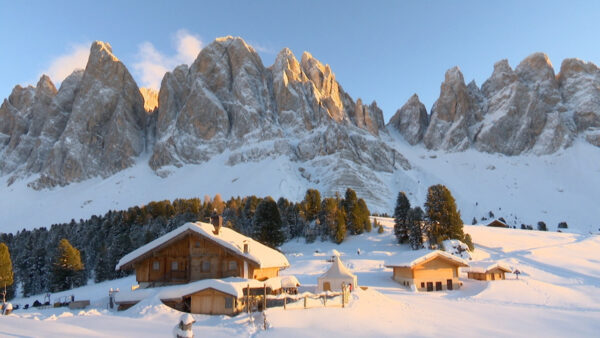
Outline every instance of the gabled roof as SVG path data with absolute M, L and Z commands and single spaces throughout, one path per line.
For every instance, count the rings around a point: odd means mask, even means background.
M 508 228 L 509 226 L 505 223 L 497 219 L 496 219 L 486 225 L 488 226 L 495 227 L 499 227 Z
M 278 267 L 288 267 L 289 263 L 286 257 L 280 252 L 264 245 L 231 229 L 222 226 L 217 236 L 213 232 L 214 228 L 212 224 L 199 222 L 187 223 L 176 229 L 133 251 L 121 258 L 116 267 L 117 270 L 141 258 L 145 255 L 162 246 L 189 233 L 194 233 L 211 240 L 234 253 L 255 263 L 261 268 Z M 249 252 L 244 254 L 244 245 L 246 242 L 249 246 Z
M 509 267 L 499 262 L 490 264 L 489 262 L 478 262 L 474 263 L 471 263 L 469 268 L 463 271 L 481 273 L 487 273 L 495 269 L 499 269 L 505 272 L 511 273 L 512 271 Z
M 334 259 L 332 264 L 328 271 L 327 271 L 322 275 L 318 278 L 353 278 L 356 276 L 350 272 L 342 263 L 339 257 L 340 256 L 334 256 Z
M 462 267 L 468 267 L 469 265 L 465 260 L 459 257 L 453 255 L 444 251 L 438 250 L 433 251 L 427 250 L 418 250 L 400 254 L 396 257 L 385 264 L 386 267 L 406 267 L 413 268 L 417 265 L 425 263 L 439 257 L 457 266 Z

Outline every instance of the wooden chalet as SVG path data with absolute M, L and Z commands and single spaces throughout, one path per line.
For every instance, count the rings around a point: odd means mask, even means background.
M 512 270 L 506 266 L 499 263 L 489 265 L 481 264 L 472 264 L 466 272 L 469 279 L 482 280 L 482 281 L 503 280 L 505 279 L 505 273 L 512 273 Z
M 385 266 L 393 268 L 393 279 L 401 284 L 414 290 L 423 291 L 429 291 L 454 290 L 460 287 L 458 267 L 469 267 L 467 262 L 461 258 L 440 250 L 432 251 L 418 250 L 400 255 L 392 262 L 386 264 Z
M 487 226 L 492 227 L 505 228 L 509 228 L 509 226 L 503 222 L 497 219 L 495 220 L 494 220 L 488 224 L 487 225 Z
M 278 276 L 280 270 L 289 266 L 289 262 L 283 254 L 229 228 L 221 227 L 220 221 L 210 224 L 201 222 L 187 223 L 126 255 L 117 264 L 116 269 L 135 269 L 136 279 L 141 288 L 174 284 L 181 284 L 206 279 L 216 279 L 230 277 L 239 277 L 260 280 Z

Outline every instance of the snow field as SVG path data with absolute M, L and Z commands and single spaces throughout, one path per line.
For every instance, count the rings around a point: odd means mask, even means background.
M 193 327 L 195 336 L 228 337 L 324 337 L 342 334 L 353 337 L 424 336 L 504 336 L 585 337 L 596 336 L 600 326 L 600 262 L 595 256 L 600 250 L 600 236 L 465 226 L 465 232 L 470 233 L 476 246 L 472 259 L 484 262 L 499 261 L 522 272 L 518 281 L 512 273 L 503 281 L 483 282 L 461 278 L 463 285 L 460 290 L 428 293 L 410 291 L 391 279 L 392 271 L 384 267 L 385 261 L 410 249 L 395 243 L 392 220 L 377 217 L 386 230 L 382 235 L 374 232 L 349 237 L 341 245 L 318 241 L 307 245 L 303 240 L 287 242 L 281 248 L 290 262 L 290 268 L 282 271 L 283 275 L 296 275 L 306 291 L 316 287 L 317 277 L 329 268 L 328 257 L 334 248 L 340 253 L 342 261 L 358 276 L 358 284 L 369 289 L 354 292 L 347 307 L 298 309 L 269 308 L 266 312 L 269 329 L 263 332 L 261 315 L 218 316 L 194 315 L 196 322 Z M 73 294 L 78 299 L 92 299 L 92 305 L 86 309 L 73 311 L 63 308 L 16 310 L 12 316 L 0 317 L 0 335 L 59 337 L 129 337 L 133 336 L 162 337 L 169 335 L 181 314 L 152 297 L 123 312 L 107 310 L 108 288 L 128 289 L 135 281 L 132 276 L 122 279 L 100 283 L 53 295 L 53 299 Z M 44 296 L 12 300 L 13 304 L 24 304 Z

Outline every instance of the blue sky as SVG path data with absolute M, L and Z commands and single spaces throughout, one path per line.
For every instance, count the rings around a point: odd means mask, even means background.
M 112 46 L 114 54 L 125 63 L 140 85 L 156 83 L 157 73 L 193 58 L 190 54 L 220 36 L 240 36 L 257 49 L 266 67 L 271 65 L 278 51 L 288 46 L 299 59 L 303 51 L 308 51 L 323 63 L 330 64 L 339 82 L 352 97 L 368 102 L 376 99 L 387 120 L 416 92 L 429 110 L 439 95 L 439 89 L 446 70 L 456 65 L 460 67 L 467 82 L 473 79 L 480 85 L 491 73 L 495 62 L 506 57 L 513 68 L 530 53 L 541 51 L 548 54 L 558 73 L 563 58 L 575 57 L 600 64 L 600 1 L 385 1 L 220 1 L 208 2 L 192 1 L 0 1 L 0 97 L 7 97 L 15 84 L 35 84 L 42 73 L 48 72 L 59 78 L 85 56 L 92 40 L 108 41 Z

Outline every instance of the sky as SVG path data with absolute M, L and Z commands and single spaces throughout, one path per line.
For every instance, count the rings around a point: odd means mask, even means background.
M 307 1 L 60 1 L 0 1 L 0 98 L 7 98 L 15 85 L 35 85 L 42 74 L 48 74 L 56 85 L 75 69 L 84 67 L 92 40 L 110 42 L 116 56 L 123 61 L 141 87 L 158 87 L 165 72 L 180 64 L 193 62 L 199 50 L 221 36 L 240 36 L 257 50 L 267 68 L 282 48 L 289 47 L 299 60 L 305 50 L 323 63 L 330 65 L 339 83 L 355 99 L 360 98 L 365 102 L 376 101 L 383 110 L 386 121 L 416 92 L 429 111 L 438 96 L 445 71 L 454 66 L 459 66 L 467 83 L 474 79 L 479 86 L 492 74 L 494 62 L 507 58 L 512 68 L 533 52 L 546 52 L 558 73 L 562 59 L 576 57 L 600 65 L 600 1 Z

